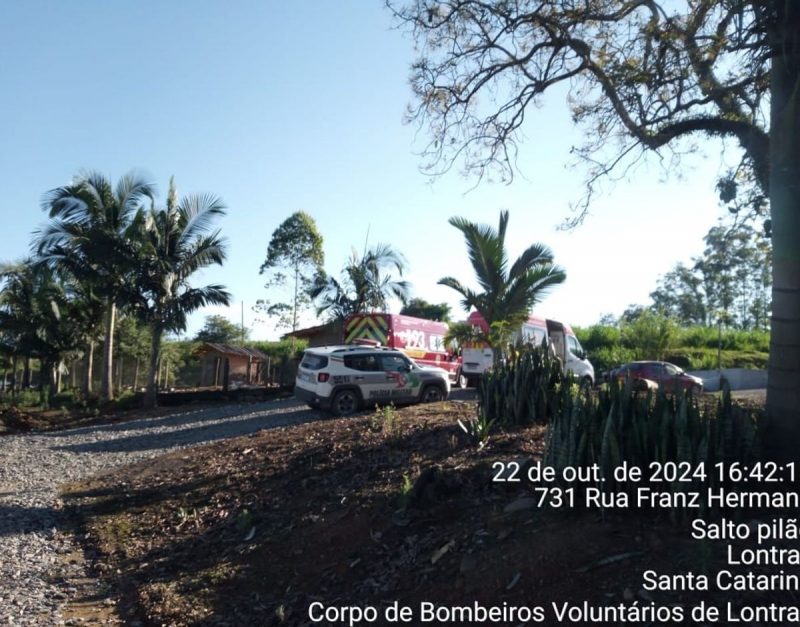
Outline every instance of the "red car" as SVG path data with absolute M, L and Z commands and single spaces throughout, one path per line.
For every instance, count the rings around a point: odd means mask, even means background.
M 667 362 L 653 361 L 639 361 L 626 364 L 610 372 L 610 378 L 619 380 L 623 382 L 630 375 L 639 390 L 654 386 L 647 384 L 651 381 L 666 392 L 673 392 L 678 389 L 690 390 L 695 394 L 701 393 L 703 389 L 703 381 L 698 377 L 688 374 L 679 367 Z

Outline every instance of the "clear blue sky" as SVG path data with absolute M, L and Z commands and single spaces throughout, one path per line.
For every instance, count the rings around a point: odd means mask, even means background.
M 501 208 L 511 212 L 508 246 L 513 255 L 535 240 L 549 244 L 569 278 L 537 310 L 573 324 L 590 324 L 605 312 L 619 314 L 629 303 L 645 303 L 660 274 L 701 251 L 703 235 L 720 216 L 713 181 L 720 169 L 718 144 L 684 163 L 683 176 L 665 176 L 655 162 L 605 192 L 582 227 L 569 233 L 555 231 L 580 193 L 581 171 L 567 169 L 570 145 L 581 140 L 571 125 L 563 93 L 549 96 L 529 119 L 520 160 L 524 175 L 510 185 L 483 183 L 477 188 L 456 173 L 432 181 L 418 171 L 424 139 L 401 121 L 411 96 L 407 78 L 414 53 L 411 40 L 396 29 L 381 2 L 210 2 L 0 1 L 0 147 L 0 222 L 3 232 L 0 260 L 9 261 L 26 255 L 32 231 L 45 221 L 40 205 L 43 192 L 66 183 L 82 169 L 98 169 L 114 180 L 134 167 L 148 173 L 165 195 L 168 179 L 174 174 L 180 193 L 213 192 L 224 198 L 229 210 L 221 225 L 230 247 L 226 266 L 203 273 L 198 282 L 225 282 L 236 300 L 229 310 L 207 309 L 192 318 L 189 335 L 197 330 L 208 313 L 222 313 L 238 323 L 244 301 L 246 324 L 253 325 L 252 304 L 266 295 L 259 271 L 272 231 L 294 211 L 302 209 L 314 216 L 324 237 L 327 271 L 337 274 L 353 246 L 362 249 L 368 231 L 370 243 L 389 242 L 407 256 L 414 294 L 435 302 L 449 301 L 458 313 L 456 294 L 435 284 L 445 274 L 471 280 L 462 239 L 446 221 L 453 214 L 495 224 Z M 275 337 L 268 325 L 256 325 L 255 337 Z

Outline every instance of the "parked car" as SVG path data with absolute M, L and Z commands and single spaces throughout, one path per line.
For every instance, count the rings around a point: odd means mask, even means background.
M 421 402 L 434 402 L 447 399 L 450 391 L 449 373 L 442 368 L 420 366 L 400 350 L 383 347 L 347 345 L 308 348 L 304 353 L 298 369 L 295 386 L 295 397 L 304 401 L 311 407 L 328 410 L 338 416 L 350 415 L 365 406 L 383 403 L 407 404 Z
M 703 381 L 698 377 L 688 374 L 676 365 L 667 362 L 653 361 L 637 361 L 622 365 L 609 373 L 609 380 L 615 379 L 623 381 L 630 376 L 638 389 L 654 388 L 654 384 L 664 391 L 673 392 L 679 389 L 690 390 L 697 395 L 703 391 Z

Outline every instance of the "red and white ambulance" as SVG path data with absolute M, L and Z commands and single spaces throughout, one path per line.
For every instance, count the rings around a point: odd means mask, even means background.
M 531 315 L 516 332 L 514 340 L 538 346 L 547 341 L 561 362 L 565 373 L 570 372 L 585 385 L 593 385 L 595 377 L 594 370 L 572 329 L 564 323 Z M 474 384 L 493 364 L 493 351 L 486 343 L 475 343 L 462 349 L 462 374 L 467 377 L 469 383 Z M 488 326 L 479 312 L 473 312 L 468 316 L 467 323 L 478 328 L 485 333 L 488 332 Z
M 345 320 L 343 330 L 343 341 L 347 344 L 365 344 L 385 346 L 401 350 L 421 366 L 437 367 L 446 370 L 451 382 L 461 387 L 465 387 L 468 381 L 461 371 L 461 360 L 452 348 L 446 346 L 444 340 L 449 327 L 446 323 L 397 314 L 375 313 L 352 314 Z

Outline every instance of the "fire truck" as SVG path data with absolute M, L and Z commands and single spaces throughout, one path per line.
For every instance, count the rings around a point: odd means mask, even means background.
M 388 347 L 401 350 L 421 366 L 436 367 L 446 370 L 452 383 L 460 387 L 467 387 L 467 378 L 461 373 L 461 359 L 452 348 L 445 345 L 444 338 L 448 330 L 446 323 L 402 315 L 379 313 L 352 314 L 345 320 L 343 328 L 343 341 L 347 344 L 364 344 Z

